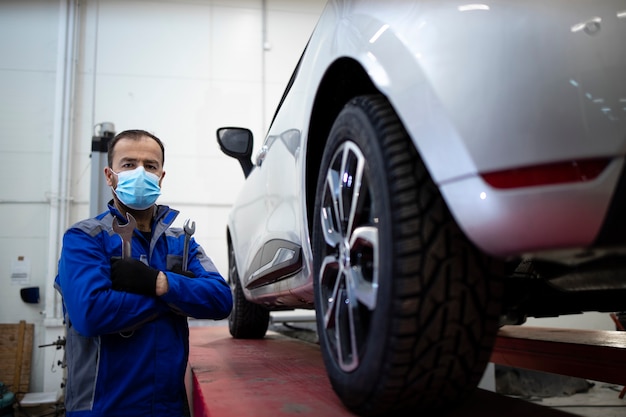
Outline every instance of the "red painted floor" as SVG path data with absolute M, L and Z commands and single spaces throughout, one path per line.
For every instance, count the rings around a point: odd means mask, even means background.
M 319 346 L 270 332 L 264 340 L 239 340 L 231 338 L 227 326 L 190 327 L 190 357 L 187 383 L 194 417 L 270 417 L 291 416 L 340 417 L 354 415 L 345 409 L 333 391 L 326 376 Z M 471 416 L 492 417 L 570 417 L 574 415 L 543 406 L 481 390 L 477 391 L 465 404 L 444 417 L 467 417 Z
M 231 338 L 227 327 L 190 327 L 190 364 L 193 387 L 192 398 L 194 417 L 247 416 L 253 417 L 308 416 L 353 416 L 342 405 L 329 384 L 322 361 L 321 352 L 318 346 L 290 338 L 271 332 L 263 340 L 241 340 Z

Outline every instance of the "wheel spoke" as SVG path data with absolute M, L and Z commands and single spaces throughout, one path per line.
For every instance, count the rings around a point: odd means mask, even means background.
M 346 201 L 342 201 L 343 216 L 347 216 L 347 235 L 349 236 L 355 225 L 358 213 L 357 211 L 361 206 L 359 201 L 361 194 L 361 188 L 363 181 L 363 177 L 365 162 L 364 158 L 362 154 L 355 144 L 351 143 L 346 143 L 344 151 L 342 166 L 343 170 L 342 181 L 341 185 L 344 190 L 341 194 L 342 197 L 346 195 Z
M 323 313 L 323 318 L 324 328 L 327 329 L 334 328 L 335 314 L 335 308 L 334 308 L 339 296 L 339 286 L 341 281 L 340 276 L 339 264 L 334 256 L 326 256 L 323 261 L 320 270 L 320 278 L 322 282 L 320 287 L 324 289 L 324 293 L 322 294 L 324 303 L 322 307 L 324 308 Z
M 323 324 L 325 332 L 334 339 L 335 353 L 341 368 L 346 371 L 355 369 L 358 364 L 358 350 L 355 317 L 354 304 L 349 301 L 354 298 L 352 289 L 347 287 L 347 282 L 352 280 L 346 280 L 345 271 L 334 256 L 326 256 L 323 261 L 320 269 L 321 286 L 325 291 L 323 295 Z
M 359 338 L 357 332 L 363 332 L 358 323 L 358 313 L 356 304 L 350 302 L 352 298 L 350 289 L 346 288 L 341 290 L 338 295 L 341 297 L 335 305 L 335 318 L 337 330 L 335 336 L 337 355 L 340 367 L 345 371 L 349 372 L 357 368 L 359 361 Z
M 320 221 L 321 221 L 324 238 L 327 244 L 332 247 L 337 247 L 340 243 L 342 239 L 341 230 L 337 228 L 340 223 L 339 204 L 339 199 L 340 189 L 338 173 L 335 171 L 330 170 L 327 175 L 325 191 L 324 190 L 325 197 L 324 201 L 328 198 L 330 199 L 329 204 L 322 207 Z
M 361 257 L 357 265 L 353 264 L 352 273 L 352 284 L 355 296 L 357 302 L 365 305 L 371 311 L 375 310 L 376 305 L 378 286 L 378 229 L 374 227 L 361 227 L 356 229 L 352 234 L 350 242 L 351 258 Z

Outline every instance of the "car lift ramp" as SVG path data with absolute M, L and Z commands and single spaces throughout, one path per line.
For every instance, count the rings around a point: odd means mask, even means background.
M 319 345 L 287 337 L 271 331 L 262 340 L 245 340 L 231 338 L 227 326 L 190 327 L 190 351 L 186 385 L 193 417 L 261 417 L 302 416 L 333 417 L 354 416 L 341 403 L 331 387 L 326 374 Z M 505 326 L 500 332 L 492 356 L 493 363 L 585 378 L 622 385 L 626 385 L 626 332 L 569 330 L 528 327 Z M 572 417 L 572 414 L 522 400 L 479 389 L 465 402 L 444 417 L 466 417 L 470 416 L 491 417 Z
M 508 366 L 528 369 L 588 379 L 621 385 L 626 385 L 626 332 L 618 331 L 600 331 L 568 329 L 516 326 L 504 326 L 500 331 L 492 355 L 492 362 Z

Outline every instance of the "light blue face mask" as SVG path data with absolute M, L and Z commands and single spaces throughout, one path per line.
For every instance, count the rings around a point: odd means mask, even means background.
M 112 172 L 117 175 L 118 179 L 117 187 L 113 191 L 120 201 L 126 206 L 132 209 L 139 210 L 144 210 L 152 206 L 156 201 L 161 193 L 159 185 L 159 181 L 160 177 L 152 173 L 146 172 L 142 165 L 133 170 L 123 171 L 118 173 Z

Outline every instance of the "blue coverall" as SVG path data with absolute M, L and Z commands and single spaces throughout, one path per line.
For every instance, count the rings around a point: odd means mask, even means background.
M 232 309 L 232 297 L 230 288 L 205 252 L 192 238 L 189 247 L 188 268 L 196 277 L 192 278 L 171 272 L 172 266 L 182 263 L 184 232 L 179 228 L 169 228 L 179 212 L 166 206 L 156 206 L 151 236 L 146 236 L 136 229 L 132 241 L 132 256 L 167 275 L 169 291 L 161 297 L 141 295 L 113 290 L 111 282 L 111 259 L 122 255 L 122 240 L 112 229 L 112 221 L 116 215 L 122 224 L 126 219 L 110 204 L 109 210 L 93 218 L 78 222 L 65 232 L 55 285 L 63 299 L 66 329 L 67 382 L 65 396 L 66 416 L 71 417 L 85 416 L 100 417 L 182 416 L 184 396 L 184 381 L 189 349 L 189 333 L 187 317 L 202 319 L 224 319 Z

